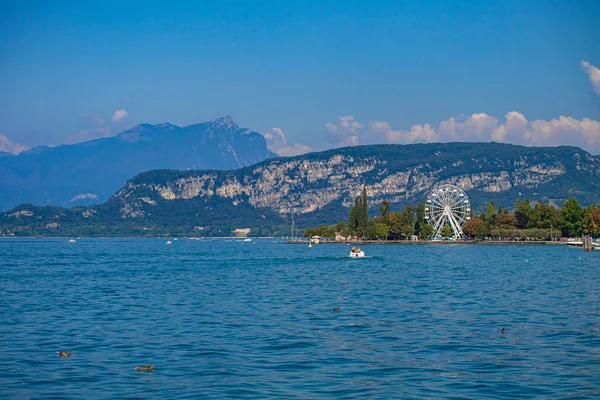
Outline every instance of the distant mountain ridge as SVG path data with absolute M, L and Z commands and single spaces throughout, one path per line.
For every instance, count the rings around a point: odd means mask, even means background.
M 73 206 L 79 204 L 102 203 L 118 190 L 126 181 L 141 172 L 156 169 L 219 169 L 230 170 L 254 164 L 277 155 L 267 149 L 264 137 L 259 133 L 238 127 L 231 117 L 227 116 L 209 122 L 182 127 L 166 123 L 156 125 L 142 124 L 114 136 L 71 145 L 64 145 L 56 147 L 40 146 L 13 156 L 0 157 L 0 209 L 7 209 L 24 202 L 42 205 Z
M 436 143 L 408 145 L 372 145 L 343 148 L 288 158 L 277 158 L 235 171 L 150 171 L 136 176 L 109 200 L 108 204 L 119 207 L 123 218 L 143 216 L 153 212 L 154 207 L 144 200 L 149 199 L 159 204 L 163 202 L 211 200 L 239 204 L 246 203 L 256 208 L 266 208 L 281 216 L 289 216 L 294 209 L 298 220 L 327 221 L 344 220 L 350 207 L 364 185 L 367 189 L 371 206 L 375 208 L 385 199 L 400 207 L 421 202 L 434 186 L 449 183 L 463 188 L 471 199 L 475 211 L 483 210 L 486 203 L 493 199 L 497 205 L 511 206 L 517 198 L 561 204 L 570 196 L 575 196 L 583 203 L 600 203 L 600 159 L 576 147 L 531 147 L 494 143 Z
M 392 210 L 400 211 L 404 205 L 421 203 L 436 185 L 449 183 L 463 188 L 471 200 L 475 214 L 480 212 L 490 200 L 504 207 L 511 207 L 517 198 L 560 204 L 573 195 L 583 204 L 600 203 L 600 159 L 576 147 L 530 147 L 493 143 L 435 143 L 408 145 L 377 145 L 350 147 L 292 157 L 270 159 L 248 167 L 230 171 L 188 171 L 158 170 L 142 173 L 131 179 L 103 205 L 68 210 L 44 208 L 23 205 L 0 215 L 0 226 L 5 233 L 15 229 L 39 235 L 76 234 L 132 235 L 163 234 L 195 234 L 197 228 L 212 227 L 214 234 L 226 234 L 236 227 L 258 228 L 262 234 L 280 232 L 282 226 L 289 226 L 293 211 L 298 228 L 346 220 L 354 198 L 366 187 L 373 216 L 384 199 L 391 202 Z

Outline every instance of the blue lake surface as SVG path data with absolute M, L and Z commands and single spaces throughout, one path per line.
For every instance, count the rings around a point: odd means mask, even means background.
M 166 239 L 81 239 L 69 244 L 68 239 L 0 239 L 0 398 L 191 398 L 494 398 L 542 398 L 569 399 L 600 398 L 600 254 L 559 246 L 363 245 L 367 259 L 350 259 L 348 245 L 283 245 L 279 239 L 256 239 L 255 244 L 234 239 L 190 240 L 181 238 L 166 246 Z M 135 365 L 154 364 L 154 372 L 135 372 Z M 70 358 L 57 357 L 56 351 L 73 350 Z

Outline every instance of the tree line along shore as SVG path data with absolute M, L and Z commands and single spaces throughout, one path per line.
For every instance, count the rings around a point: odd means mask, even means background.
M 461 228 L 469 240 L 486 240 L 507 242 L 522 241 L 541 241 L 579 237 L 583 235 L 600 236 L 600 205 L 591 204 L 584 208 L 580 205 L 575 197 L 571 197 L 559 208 L 547 203 L 533 203 L 526 199 L 517 199 L 512 208 L 497 206 L 492 201 L 487 204 L 484 211 L 478 215 L 472 215 Z M 384 199 L 379 207 L 379 215 L 369 218 L 368 213 L 369 206 L 366 191 L 363 187 L 362 195 L 356 197 L 355 202 L 349 213 L 348 222 L 342 221 L 332 225 L 323 225 L 305 229 L 303 237 L 310 238 L 315 236 L 340 241 L 377 240 L 381 242 L 392 241 L 426 241 L 434 234 L 433 227 L 425 220 L 425 206 L 422 202 L 416 206 L 408 205 L 400 212 L 390 210 L 390 202 Z M 441 238 L 452 238 L 452 231 L 448 224 L 441 229 Z

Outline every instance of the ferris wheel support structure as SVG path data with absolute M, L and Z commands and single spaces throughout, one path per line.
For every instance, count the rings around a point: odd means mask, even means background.
M 434 237 L 440 237 L 442 230 L 447 223 L 450 227 L 454 238 L 461 238 L 465 237 L 462 228 L 463 224 L 470 218 L 471 208 L 470 203 L 467 196 L 462 189 L 452 185 L 441 185 L 433 189 L 427 197 L 425 210 L 426 212 L 426 219 L 434 230 Z

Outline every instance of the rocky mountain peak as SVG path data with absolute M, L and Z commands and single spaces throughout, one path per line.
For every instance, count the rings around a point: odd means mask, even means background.
M 164 128 L 173 129 L 178 128 L 177 126 L 167 122 L 164 122 L 155 126 L 158 128 Z
M 109 137 L 71 145 L 64 145 L 56 148 L 42 147 L 34 149 L 17 156 L 0 156 L 0 211 L 24 202 L 48 205 L 73 205 L 93 202 L 98 203 L 106 199 L 122 186 L 126 180 L 141 172 L 156 169 L 217 169 L 230 170 L 251 165 L 276 155 L 267 149 L 265 140 L 254 140 L 259 134 L 245 134 L 229 115 L 212 121 L 181 127 L 168 123 L 138 125 L 113 137 Z M 93 193 L 98 197 L 92 200 L 80 197 L 82 193 Z
M 239 126 L 235 123 L 231 116 L 227 115 L 227 116 L 220 117 L 209 122 L 209 125 L 215 129 L 229 129 L 238 130 Z

